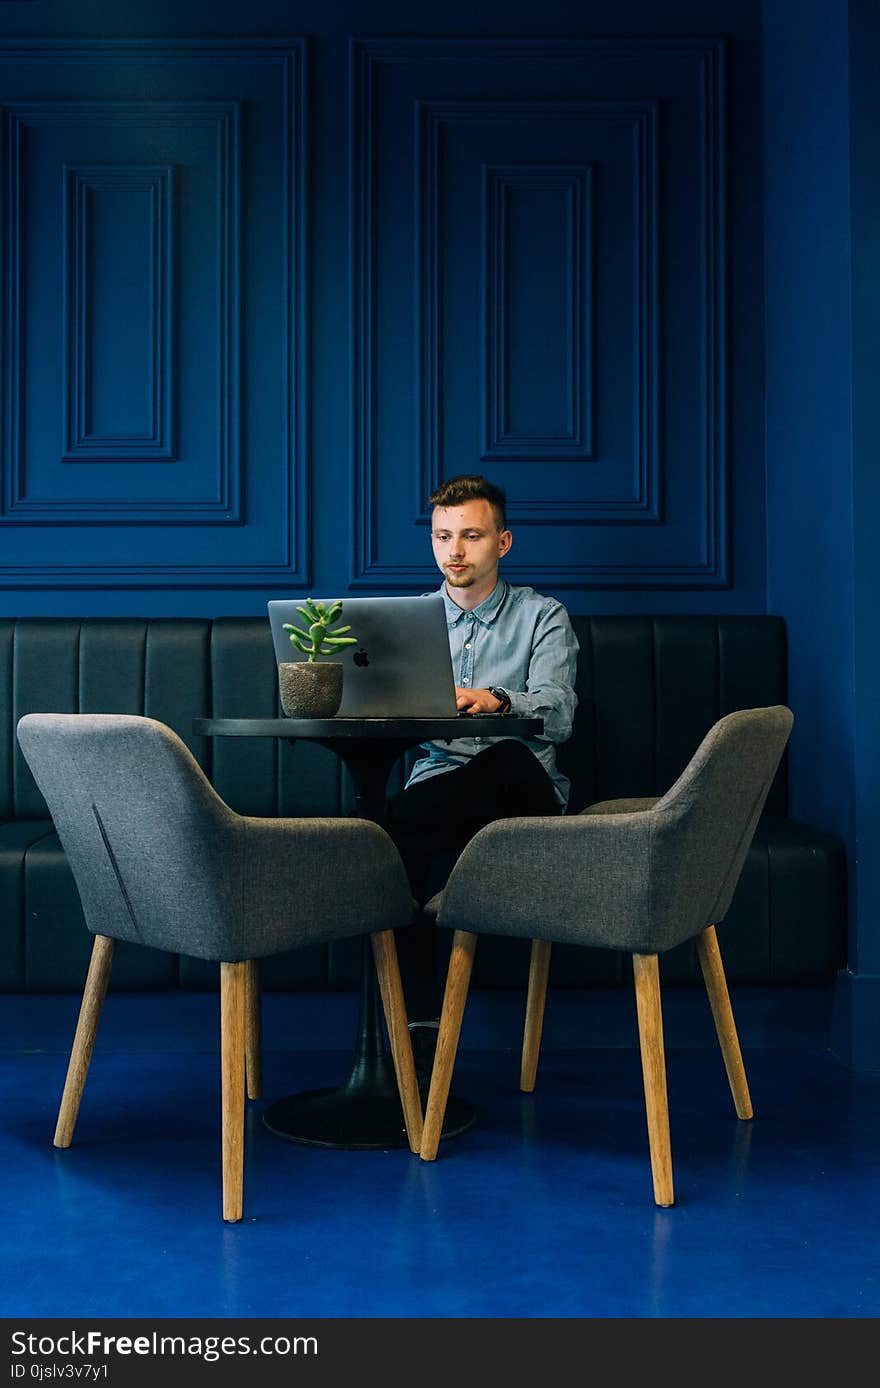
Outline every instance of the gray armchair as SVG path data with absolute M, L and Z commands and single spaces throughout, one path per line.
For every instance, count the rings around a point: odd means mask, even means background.
M 124 715 L 27 714 L 17 723 L 18 742 L 46 802 L 73 871 L 88 928 L 96 935 L 54 1138 L 55 1147 L 70 1146 L 110 974 L 116 939 L 220 962 L 220 992 L 223 1218 L 235 1222 L 242 1216 L 245 1085 L 252 1099 L 260 1093 L 260 1044 L 258 960 L 287 949 L 370 933 L 407 1132 L 413 1152 L 420 1150 L 421 1112 L 393 933 L 412 920 L 413 906 L 404 867 L 390 838 L 374 823 L 358 819 L 265 819 L 239 816 L 219 797 L 179 737 L 162 723 L 144 717 Z
M 793 724 L 792 712 L 784 705 L 733 712 L 715 723 L 674 785 L 660 799 L 601 802 L 576 815 L 498 820 L 483 829 L 467 844 L 444 889 L 425 908 L 454 935 L 423 1133 L 421 1158 L 435 1159 L 452 1075 L 477 938 L 481 933 L 524 937 L 533 940 L 519 1084 L 525 1092 L 534 1089 L 552 941 L 622 950 L 632 954 L 654 1197 L 661 1207 L 674 1204 L 658 955 L 694 937 L 738 1118 L 752 1118 L 752 1107 L 715 930 L 728 911 L 756 825 Z

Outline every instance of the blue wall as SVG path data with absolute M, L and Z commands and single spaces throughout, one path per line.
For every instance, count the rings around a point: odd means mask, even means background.
M 577 5 L 564 0 L 448 4 L 440 18 L 390 0 L 334 5 L 253 0 L 242 40 L 242 5 L 45 5 L 0 7 L 8 44 L 2 79 L 11 185 L 3 272 L 12 312 L 6 326 L 0 610 L 6 613 L 262 613 L 268 597 L 291 592 L 420 591 L 435 582 L 423 498 L 439 476 L 480 467 L 508 488 L 515 540 L 507 572 L 563 598 L 573 611 L 762 611 L 765 600 L 761 291 L 760 11 L 757 3 Z M 13 37 L 35 23 L 65 43 L 17 48 Z
M 880 666 L 877 651 L 877 446 L 880 439 L 876 379 L 880 309 L 880 198 L 877 187 L 876 73 L 880 42 L 880 17 L 875 4 L 765 2 L 764 11 L 764 132 L 765 168 L 767 608 L 785 617 L 789 635 L 791 701 L 798 715 L 790 756 L 792 813 L 840 834 L 847 843 L 850 891 L 848 968 L 837 981 L 833 1043 L 837 1054 L 859 1068 L 880 1069 L 880 877 L 877 866 Z
M 854 782 L 855 744 L 852 456 L 848 57 L 847 0 L 796 7 L 787 0 L 767 0 L 764 11 L 765 268 L 767 547 L 767 609 L 785 616 L 789 637 L 790 699 L 797 712 L 797 733 L 790 746 L 791 813 L 842 835 L 848 844 L 851 904 L 856 901 Z
M 880 480 L 877 463 L 880 452 L 880 407 L 877 364 L 880 359 L 880 185 L 876 174 L 880 165 L 880 132 L 877 117 L 877 74 L 880 55 L 880 11 L 875 3 L 853 0 L 850 6 L 850 68 L 852 271 L 853 565 L 853 619 L 855 718 L 853 791 L 855 824 L 855 889 L 851 923 L 850 969 L 841 980 L 838 999 L 836 1049 L 859 1068 L 880 1069 L 880 869 L 877 848 L 880 837 L 880 648 L 878 641 L 877 594 L 880 589 L 880 559 L 877 542 L 877 521 L 880 514 Z
M 869 0 L 571 3 L 567 0 L 451 0 L 439 14 L 390 0 L 217 3 L 13 3 L 0 4 L 4 148 L 0 601 L 1 614 L 252 614 L 287 592 L 421 591 L 434 583 L 423 498 L 437 476 L 480 467 L 509 490 L 516 541 L 507 572 L 562 598 L 574 612 L 779 612 L 788 623 L 795 730 L 790 753 L 793 813 L 845 837 L 851 858 L 850 965 L 839 986 L 835 1046 L 852 1063 L 880 1065 L 880 896 L 877 702 L 880 662 L 874 631 L 878 322 L 878 138 L 874 107 L 880 19 Z

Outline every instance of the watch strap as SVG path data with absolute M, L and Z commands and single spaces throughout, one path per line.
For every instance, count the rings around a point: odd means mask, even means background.
M 502 688 L 489 686 L 489 692 L 502 703 L 497 713 L 506 713 L 510 711 L 511 705 L 511 701 L 510 696 L 506 690 Z

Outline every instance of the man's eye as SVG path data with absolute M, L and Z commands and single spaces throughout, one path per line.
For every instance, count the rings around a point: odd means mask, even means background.
M 478 541 L 481 537 L 478 532 L 471 532 L 465 537 L 470 541 Z

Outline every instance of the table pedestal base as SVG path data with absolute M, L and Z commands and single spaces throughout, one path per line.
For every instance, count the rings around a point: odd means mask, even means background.
M 408 1143 L 400 1100 L 392 1067 L 380 1059 L 368 1065 L 357 1065 L 348 1081 L 342 1086 L 305 1092 L 275 1101 L 263 1112 L 263 1123 L 275 1135 L 301 1144 L 344 1149 L 381 1149 L 408 1148 Z M 450 1095 L 441 1138 L 454 1136 L 471 1126 L 476 1116 L 472 1106 Z M 421 1095 L 423 1109 L 427 1096 L 426 1088 Z
M 354 1069 L 345 1085 L 286 1097 L 270 1104 L 262 1119 L 271 1132 L 290 1141 L 319 1146 L 356 1149 L 409 1147 L 392 1065 L 385 1059 L 382 1027 L 378 1012 L 376 975 L 365 936 L 362 959 L 359 1032 Z M 392 766 L 405 751 L 424 742 L 439 740 L 452 741 L 462 735 L 462 723 L 455 717 L 434 718 L 295 719 L 195 718 L 192 729 L 200 736 L 240 736 L 278 738 L 289 744 L 303 738 L 331 748 L 350 772 L 354 793 L 353 815 L 382 824 L 388 779 Z M 480 719 L 480 735 L 525 738 L 541 734 L 543 719 L 484 714 Z M 476 1115 L 468 1104 L 450 1096 L 441 1138 L 459 1134 L 472 1124 Z

